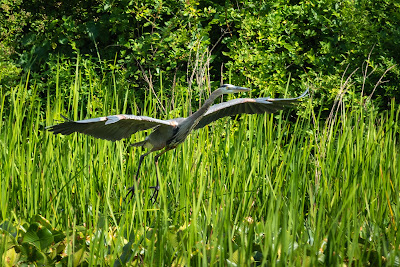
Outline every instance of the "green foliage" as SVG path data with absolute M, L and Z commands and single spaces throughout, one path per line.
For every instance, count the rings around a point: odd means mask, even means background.
M 21 10 L 22 0 L 10 1 L 12 0 L 2 0 L 0 7 L 0 62 L 10 57 L 13 53 L 17 52 L 14 50 L 19 48 L 16 46 L 15 41 L 24 36 L 24 28 L 27 24 L 28 19 L 30 14 L 24 10 Z
M 377 265 L 399 266 L 398 201 L 400 184 L 399 129 L 399 108 L 393 97 L 399 97 L 399 43 L 400 27 L 396 1 L 234 1 L 75 1 L 5 1 L 1 3 L 0 32 L 0 244 L 1 264 L 6 266 L 21 265 L 221 265 L 227 266 L 260 265 L 314 266 L 319 264 L 356 266 Z M 150 189 L 156 179 L 152 155 L 145 159 L 134 200 L 123 202 L 127 187 L 131 186 L 141 151 L 131 149 L 125 141 L 113 143 L 81 135 L 55 136 L 43 128 L 59 121 L 59 113 L 75 119 L 123 113 L 146 115 L 164 119 L 186 115 L 199 105 L 222 78 L 225 82 L 256 87 L 251 96 L 284 94 L 294 96 L 308 85 L 312 88 L 311 100 L 298 109 L 299 117 L 290 116 L 285 112 L 273 115 L 243 116 L 236 120 L 225 119 L 192 134 L 186 142 L 160 159 L 161 192 L 156 205 L 149 203 Z M 135 140 L 144 139 L 144 133 L 137 133 Z M 389 107 L 387 111 L 379 111 L 378 107 Z
M 400 37 L 400 21 L 397 15 L 390 16 L 394 11 L 399 9 L 399 4 L 393 1 L 300 1 L 295 4 L 284 1 L 265 1 L 260 5 L 255 1 L 247 1 L 239 11 L 233 7 L 229 9 L 231 15 L 230 19 L 237 29 L 237 34 L 225 40 L 230 50 L 224 54 L 231 58 L 228 67 L 234 70 L 243 70 L 244 77 L 263 90 L 281 91 L 290 77 L 290 84 L 295 88 L 300 87 L 305 83 L 310 85 L 330 100 L 327 104 L 331 104 L 333 99 L 332 88 L 339 88 L 342 81 L 341 73 L 344 73 L 349 65 L 351 73 L 355 67 L 361 69 L 351 78 L 356 88 L 364 88 L 363 94 L 371 94 L 376 83 L 387 69 L 400 62 Z M 390 98 L 399 96 L 398 85 L 398 66 L 389 71 L 384 80 L 390 81 L 380 90 L 384 92 L 379 94 L 377 103 L 387 106 L 390 102 Z M 367 64 L 374 71 L 364 87 L 364 69 Z M 234 83 L 245 83 L 239 75 L 234 75 Z M 349 72 L 343 75 L 348 76 Z
M 332 88 L 339 88 L 342 82 L 342 75 L 347 76 L 358 67 L 351 81 L 355 88 L 363 88 L 353 97 L 373 95 L 377 99 L 376 104 L 387 109 L 391 98 L 398 97 L 400 50 L 400 22 L 398 14 L 399 4 L 395 0 L 363 1 L 332 1 L 328 0 L 291 2 L 287 1 L 208 1 L 160 1 L 156 0 L 140 1 L 46 1 L 36 0 L 19 2 L 5 2 L 2 15 L 5 21 L 10 20 L 14 23 L 0 25 L 4 31 L 4 42 L 10 51 L 15 51 L 14 58 L 18 56 L 20 66 L 45 79 L 54 75 L 54 69 L 58 58 L 82 58 L 98 65 L 97 75 L 103 75 L 117 67 L 131 85 L 139 90 L 139 99 L 144 100 L 144 88 L 149 88 L 155 92 L 160 90 L 155 84 L 162 84 L 165 91 L 161 94 L 171 98 L 177 89 L 182 90 L 179 84 L 188 84 L 190 89 L 213 85 L 220 82 L 222 76 L 233 83 L 245 85 L 252 84 L 263 94 L 283 93 L 287 82 L 299 92 L 310 86 L 317 90 L 318 104 L 327 107 L 333 103 Z M 384 79 L 378 95 L 374 90 L 375 85 L 384 73 Z M 194 75 L 201 66 L 207 68 L 204 76 Z M 371 72 L 368 81 L 364 81 L 366 64 Z M 23 11 L 17 16 L 12 12 L 19 9 Z
M 155 182 L 155 169 L 152 155 L 144 160 L 135 197 L 129 202 L 123 201 L 128 188 L 132 183 L 141 151 L 131 149 L 126 141 L 110 142 L 81 135 L 57 136 L 43 130 L 42 126 L 50 125 L 60 112 L 76 120 L 86 113 L 90 116 L 124 113 L 126 109 L 139 110 L 130 89 L 120 92 L 118 81 L 93 76 L 88 90 L 102 96 L 99 103 L 96 94 L 83 94 L 79 73 L 92 73 L 92 65 L 76 66 L 75 80 L 70 81 L 71 87 L 63 94 L 57 82 L 54 97 L 50 95 L 43 106 L 36 86 L 30 78 L 9 92 L 0 94 L 1 103 L 10 103 L 12 109 L 1 109 L 0 146 L 0 158 L 2 173 L 0 180 L 0 251 L 3 266 L 27 264 L 46 265 L 147 265 L 151 266 L 176 265 L 285 265 L 289 266 L 346 264 L 351 266 L 380 265 L 397 266 L 399 259 L 398 217 L 400 213 L 397 203 L 400 185 L 400 163 L 398 138 L 400 134 L 399 121 L 400 111 L 393 106 L 385 113 L 368 112 L 356 105 L 352 108 L 345 108 L 344 95 L 340 95 L 327 120 L 322 120 L 311 108 L 311 102 L 304 101 L 305 116 L 296 118 L 292 124 L 286 113 L 241 117 L 237 120 L 226 118 L 192 134 L 185 143 L 161 157 L 159 165 L 161 188 L 158 202 L 154 205 L 148 201 L 152 191 L 148 187 Z M 140 114 L 165 118 L 171 118 L 159 113 L 159 103 L 155 95 L 149 93 Z M 176 93 L 174 100 L 176 106 L 186 106 L 187 96 Z M 142 141 L 144 134 L 139 132 L 133 139 Z M 158 99 L 167 99 L 158 94 Z
M 188 70 L 188 62 L 195 58 L 196 53 L 204 53 L 210 44 L 208 34 L 215 21 L 209 18 L 217 11 L 211 7 L 197 9 L 198 2 L 177 1 L 128 1 L 122 0 L 113 2 L 103 1 L 86 1 L 56 2 L 31 1 L 22 3 L 21 8 L 31 11 L 30 15 L 26 22 L 29 26 L 24 35 L 18 42 L 16 48 L 20 54 L 19 64 L 35 72 L 49 74 L 58 54 L 68 58 L 74 57 L 78 54 L 82 57 L 98 63 L 104 71 L 109 69 L 108 62 L 117 60 L 117 65 L 124 69 L 127 77 L 135 87 L 151 87 L 153 83 L 159 83 L 165 73 L 163 82 L 172 88 L 178 82 L 175 77 L 182 77 Z M 32 10 L 42 10 L 38 13 Z
M 12 55 L 16 53 L 16 43 L 15 41 L 23 36 L 23 28 L 26 24 L 27 18 L 30 14 L 23 10 L 19 10 L 22 1 L 12 1 L 2 0 L 0 6 L 0 90 L 5 91 L 19 83 L 21 70 L 15 63 L 9 60 Z

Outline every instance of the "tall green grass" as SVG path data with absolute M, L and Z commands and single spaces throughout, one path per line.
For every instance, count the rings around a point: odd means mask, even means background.
M 159 163 L 161 183 L 160 196 L 154 206 L 149 200 L 152 191 L 147 188 L 155 183 L 156 171 L 152 155 L 145 158 L 134 198 L 128 202 L 123 200 L 128 189 L 134 182 L 134 176 L 141 151 L 128 146 L 129 141 L 109 142 L 78 134 L 59 136 L 45 131 L 43 126 L 55 124 L 61 113 L 75 119 L 138 111 L 141 105 L 140 114 L 168 119 L 170 111 L 159 109 L 159 98 L 168 107 L 168 98 L 148 92 L 145 103 L 138 103 L 133 88 L 122 88 L 121 77 L 114 75 L 100 80 L 90 74 L 92 70 L 78 65 L 69 85 L 56 83 L 55 94 L 39 95 L 35 81 L 28 78 L 10 91 L 0 93 L 1 113 L 0 142 L 1 154 L 0 252 L 3 266 L 27 263 L 46 264 L 57 263 L 70 266 L 89 265 L 206 266 L 210 265 L 235 266 L 253 265 L 274 266 L 349 265 L 353 266 L 378 265 L 399 265 L 399 199 L 400 195 L 399 119 L 399 111 L 393 108 L 382 114 L 367 112 L 362 108 L 351 106 L 325 122 L 310 107 L 311 97 L 300 106 L 308 115 L 289 121 L 286 111 L 271 115 L 241 116 L 238 120 L 224 119 L 192 134 L 183 144 L 161 157 Z M 177 90 L 174 96 L 175 106 L 188 107 L 188 93 Z M 141 140 L 146 134 L 138 133 L 131 141 Z

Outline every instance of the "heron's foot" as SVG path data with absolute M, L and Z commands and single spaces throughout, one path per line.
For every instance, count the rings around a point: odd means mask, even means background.
M 159 185 L 157 185 L 155 186 L 148 187 L 155 190 L 154 191 L 150 199 L 153 203 L 153 205 L 156 201 L 159 193 L 160 188 Z
M 154 189 L 154 191 L 150 199 L 154 205 L 158 197 L 159 192 L 160 188 L 158 185 L 156 186 L 152 186 L 148 188 Z M 125 197 L 124 200 L 125 202 L 128 198 L 128 202 L 132 199 L 135 193 L 135 189 L 133 185 L 132 187 L 128 188 L 128 192 Z
M 128 192 L 125 197 L 124 200 L 125 202 L 126 200 L 127 199 L 129 195 L 131 195 L 129 199 L 129 201 L 133 198 L 135 191 L 135 189 L 133 185 L 132 187 L 128 188 Z

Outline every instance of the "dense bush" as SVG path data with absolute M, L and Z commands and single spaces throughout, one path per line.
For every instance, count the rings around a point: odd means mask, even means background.
M 387 69 L 400 62 L 400 29 L 399 4 L 395 0 L 361 1 L 333 1 L 329 0 L 311 1 L 234 1 L 162 1 L 158 0 L 136 1 L 121 0 L 115 1 L 4 1 L 2 8 L 2 46 L 20 67 L 34 72 L 33 77 L 40 77 L 44 82 L 55 76 L 54 69 L 59 57 L 74 59 L 79 55 L 98 65 L 100 76 L 117 68 L 130 83 L 132 87 L 159 89 L 161 85 L 172 92 L 177 84 L 182 88 L 188 84 L 215 86 L 220 82 L 221 76 L 233 83 L 251 85 L 266 94 L 282 93 L 287 83 L 298 92 L 309 86 L 316 90 L 318 99 L 320 95 L 326 97 L 325 105 L 330 105 L 342 81 L 355 69 L 359 68 L 352 76 L 353 88 L 363 88 L 363 95 L 371 94 L 375 85 Z M 384 81 L 375 97 L 382 108 L 388 106 L 391 98 L 400 96 L 397 86 L 399 82 L 399 69 L 396 65 L 386 73 Z M 373 73 L 364 81 L 366 65 Z
M 400 61 L 400 23 L 399 16 L 394 14 L 394 10 L 398 11 L 399 5 L 393 1 L 325 1 L 301 1 L 297 4 L 292 4 L 287 1 L 272 1 L 261 6 L 254 4 L 238 11 L 230 9 L 231 18 L 235 23 L 238 34 L 228 41 L 229 51 L 227 55 L 233 60 L 229 62 L 233 69 L 242 69 L 244 74 L 251 82 L 265 88 L 271 85 L 281 89 L 291 76 L 290 83 L 297 85 L 306 82 L 329 98 L 333 88 L 339 88 L 342 73 L 346 78 L 356 67 L 361 69 L 352 76 L 357 88 L 361 88 L 364 75 L 361 70 L 371 51 L 371 56 L 367 63 L 375 72 L 366 82 L 365 93 L 369 94 L 384 71 Z M 398 68 L 393 68 L 385 78 L 391 80 L 378 95 L 382 105 L 390 103 L 389 98 L 400 95 L 397 89 L 398 81 Z M 350 68 L 345 74 L 346 67 Z

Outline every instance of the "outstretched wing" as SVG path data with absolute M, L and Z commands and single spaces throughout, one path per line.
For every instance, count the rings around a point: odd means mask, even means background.
M 285 107 L 289 107 L 295 105 L 298 100 L 302 98 L 308 94 L 308 88 L 303 94 L 298 97 L 294 98 L 276 98 L 276 99 L 267 97 L 265 98 L 243 98 L 235 99 L 225 102 L 211 106 L 210 108 L 199 122 L 194 129 L 198 129 L 203 127 L 210 123 L 219 119 L 223 117 L 236 115 L 244 113 L 249 114 L 253 114 L 272 113 L 284 109 Z
M 173 120 L 161 120 L 145 116 L 125 115 L 111 115 L 113 116 L 102 117 L 76 121 L 71 121 L 64 117 L 63 117 L 66 121 L 60 124 L 47 127 L 46 129 L 55 133 L 58 134 L 68 135 L 74 132 L 77 132 L 93 136 L 97 138 L 114 141 L 129 137 L 133 134 L 139 131 L 150 129 L 159 125 L 164 125 L 174 127 L 175 124 Z

